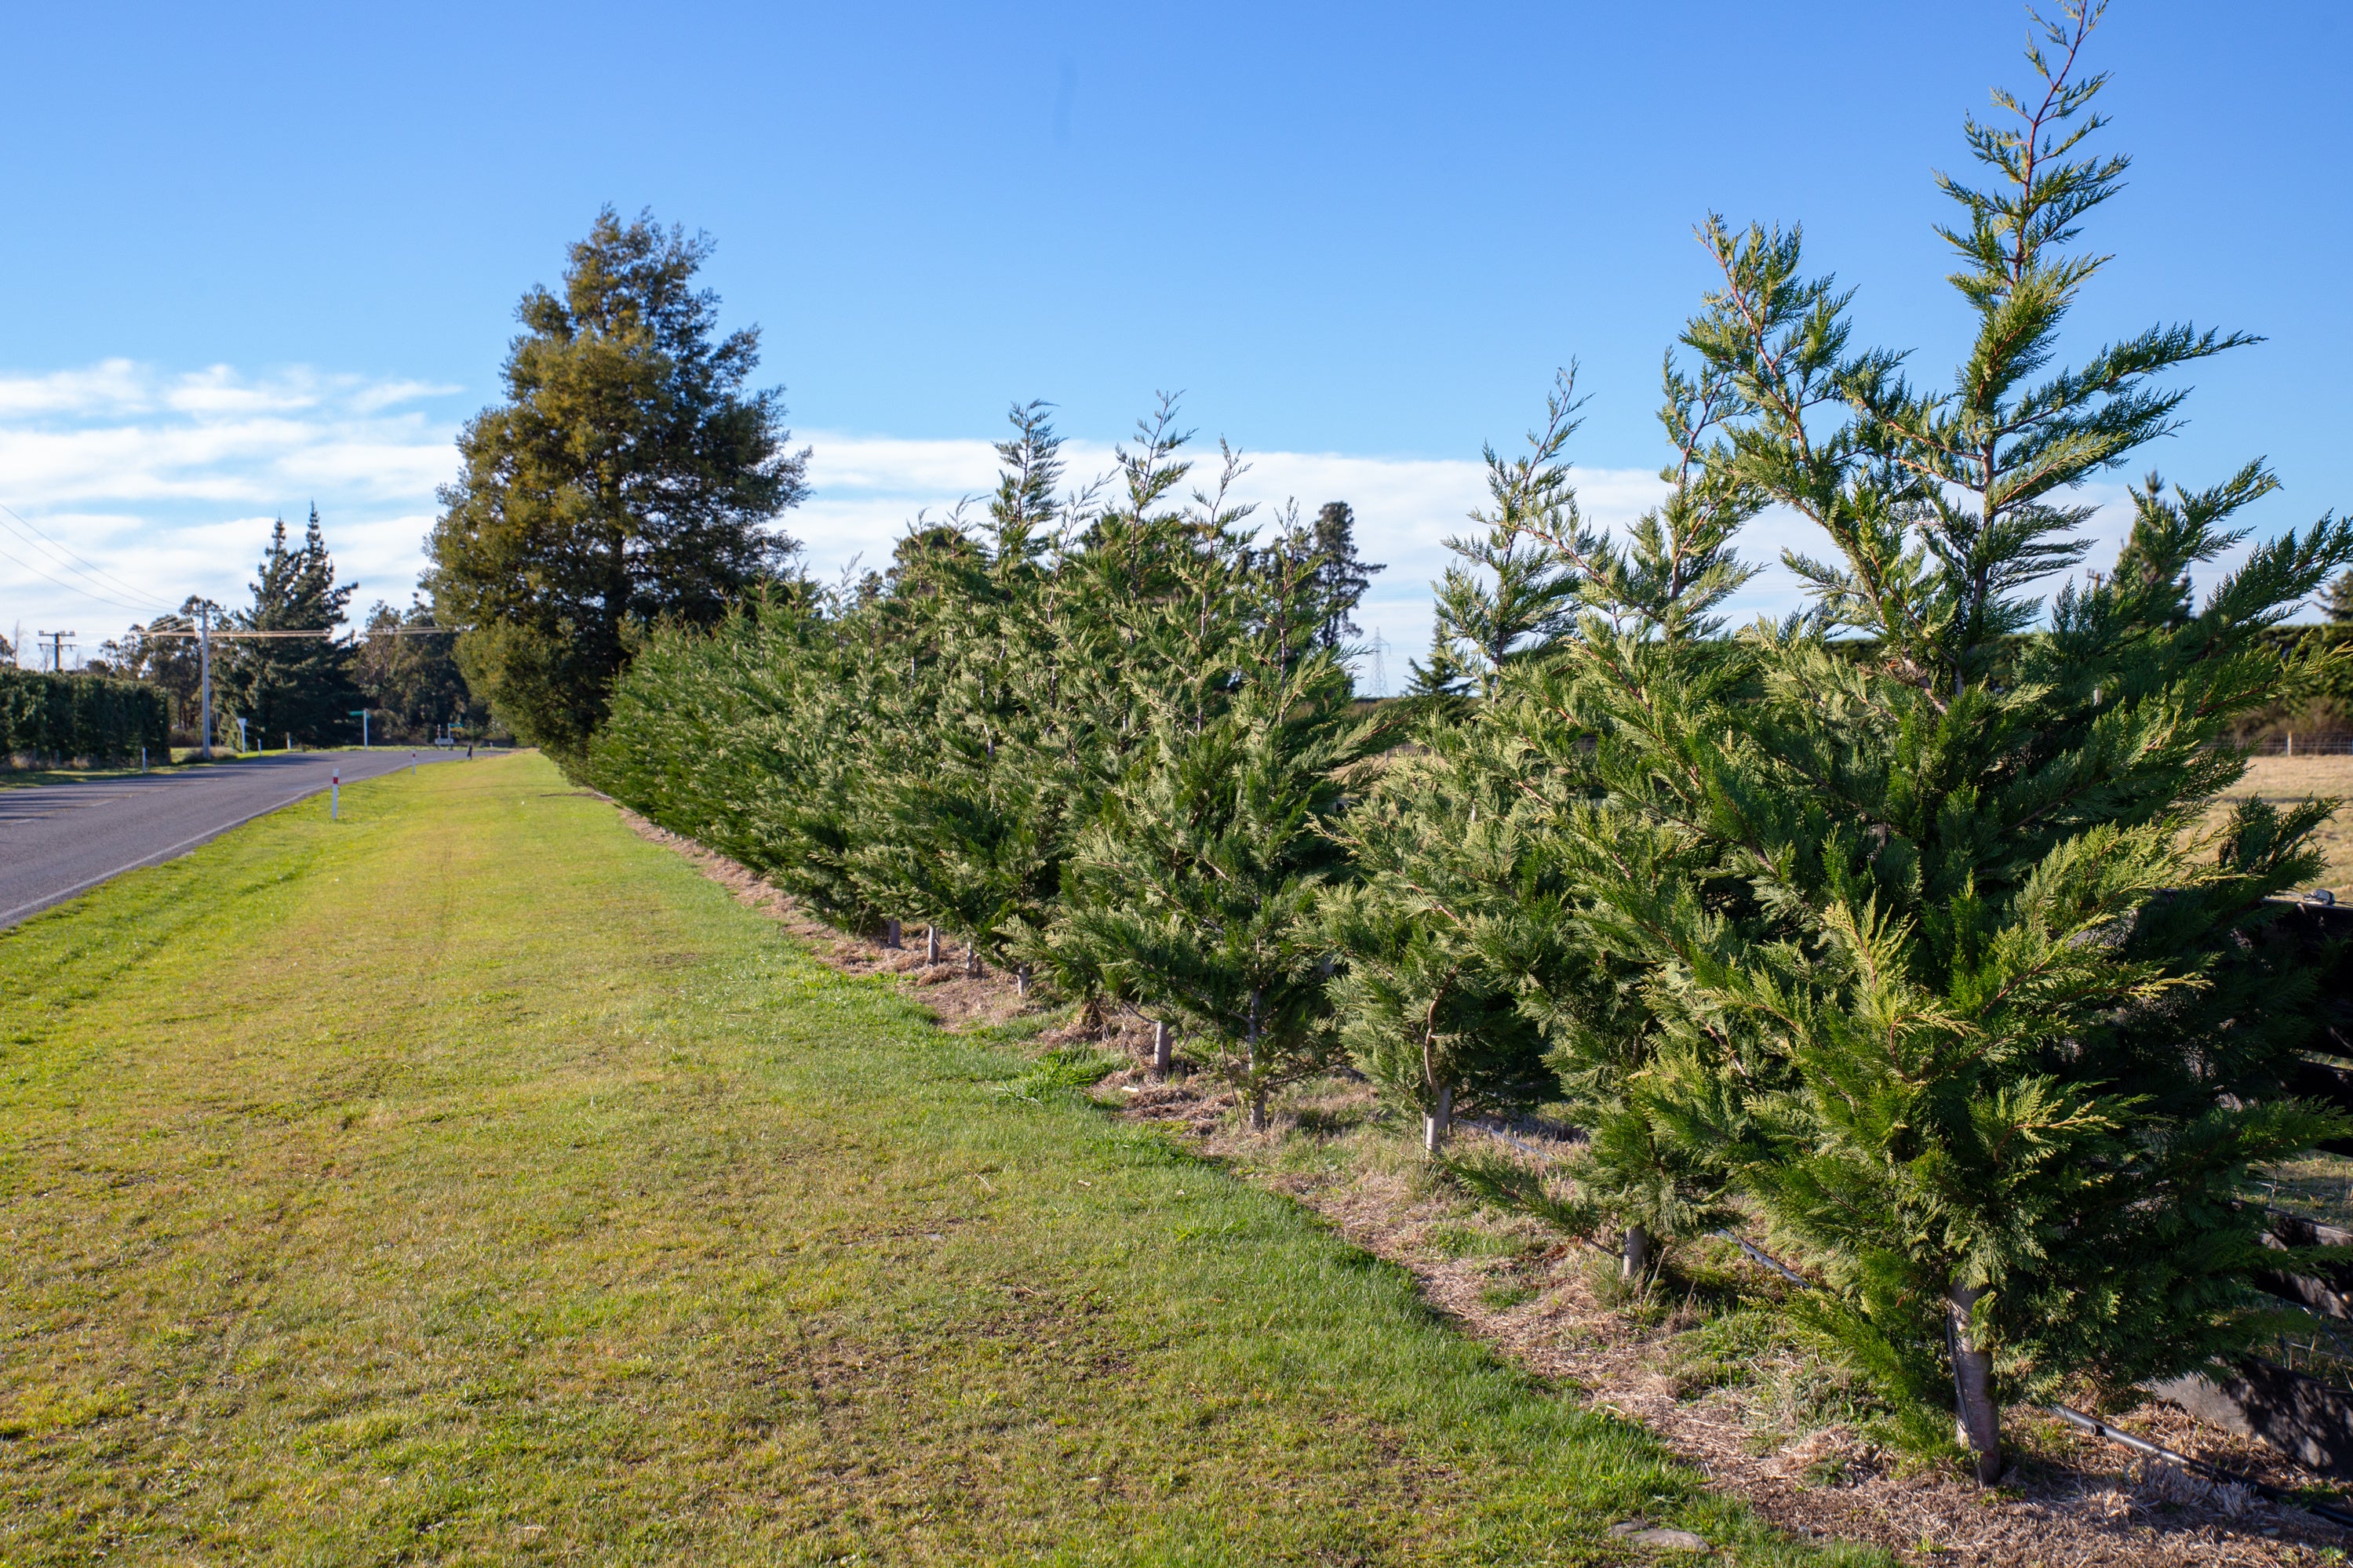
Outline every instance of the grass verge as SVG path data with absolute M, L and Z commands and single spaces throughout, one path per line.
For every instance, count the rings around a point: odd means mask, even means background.
M 342 824 L 296 806 L 0 935 L 0 1213 L 9 1268 L 0 1306 L 0 1556 L 10 1562 L 112 1561 L 1588 1563 L 1640 1556 L 1606 1526 L 1633 1515 L 1699 1530 L 1741 1563 L 1866 1561 L 1863 1553 L 1779 1542 L 1632 1426 L 1504 1364 L 1430 1313 L 1406 1274 L 1344 1243 L 1285 1200 L 1227 1177 L 1154 1129 L 1118 1122 L 986 1033 L 944 1035 L 886 982 L 841 977 L 527 755 L 348 786 Z

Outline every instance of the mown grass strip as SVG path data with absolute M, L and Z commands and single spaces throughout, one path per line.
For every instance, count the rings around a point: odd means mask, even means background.
M 1604 1527 L 1636 1512 L 1702 1529 L 1742 1563 L 1876 1560 L 1774 1542 L 1632 1427 L 1515 1373 L 1430 1317 L 1403 1273 L 1368 1259 L 1288 1205 L 1058 1091 L 1001 1042 L 943 1034 L 884 983 L 839 977 L 531 757 L 399 774 L 347 788 L 343 823 L 308 802 L 0 935 L 0 1226 L 9 1269 L 0 1318 L 0 1556 L 11 1563 L 121 1560 L 1568 1563 L 1624 1557 Z

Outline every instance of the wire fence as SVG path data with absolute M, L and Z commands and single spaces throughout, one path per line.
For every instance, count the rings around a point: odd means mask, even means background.
M 2268 1360 L 2347 1393 L 2353 1394 L 2353 1341 L 2316 1321 L 2311 1328 L 2277 1335 L 2272 1340 Z
M 2353 732 L 2316 732 L 2275 734 L 2237 742 L 2218 742 L 2224 749 L 2234 750 L 2247 756 L 2332 756 L 2353 755 Z

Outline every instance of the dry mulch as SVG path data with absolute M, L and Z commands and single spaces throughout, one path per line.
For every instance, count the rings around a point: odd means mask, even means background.
M 1401 1172 L 1345 1167 L 1335 1176 L 1273 1170 L 1268 1153 L 1300 1126 L 1295 1113 L 1259 1137 L 1239 1128 L 1237 1097 L 1205 1078 L 1155 1081 L 1145 1069 L 1151 1029 L 1138 1018 L 1110 1018 L 1038 1037 L 1046 1045 L 1092 1040 L 1137 1062 L 1098 1085 L 1097 1096 L 1129 1117 L 1176 1126 L 1198 1137 L 1202 1152 L 1314 1208 L 1358 1246 L 1414 1273 L 1431 1306 L 1518 1364 L 1583 1389 L 1592 1400 L 1653 1430 L 1677 1456 L 1791 1535 L 1879 1543 L 1908 1563 L 2046 1568 L 2343 1563 L 2353 1537 L 2311 1514 L 2147 1460 L 2036 1413 L 2010 1413 L 2018 1461 L 2005 1485 L 1992 1490 L 1880 1451 L 1850 1427 L 1790 1420 L 1775 1407 L 1769 1382 L 1694 1390 L 1675 1376 L 1677 1338 L 1694 1320 L 1672 1309 L 1649 1325 L 1604 1300 L 1606 1263 L 1588 1250 L 1555 1241 L 1513 1258 L 1455 1257 L 1438 1238 L 1462 1230 L 1463 1203 Z M 969 973 L 965 951 L 942 941 L 941 962 L 928 963 L 921 931 L 898 950 L 822 925 L 745 868 L 623 809 L 622 818 L 641 836 L 680 852 L 746 904 L 771 915 L 829 964 L 847 973 L 897 974 L 949 1029 L 1005 1022 L 1038 1011 L 1007 973 Z M 2178 1451 L 2284 1489 L 2330 1484 L 2254 1440 L 2222 1432 L 2154 1400 L 2115 1419 L 2118 1426 Z M 1499 1282 L 1532 1295 L 1517 1306 L 1490 1305 Z M 1326 1100 L 1369 1098 L 1361 1084 L 1317 1089 Z

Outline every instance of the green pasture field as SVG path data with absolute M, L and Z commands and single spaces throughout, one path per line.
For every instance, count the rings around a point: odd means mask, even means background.
M 1503 1364 L 1425 1310 L 1407 1276 L 1351 1248 L 1303 1211 L 1065 1093 L 1015 1094 L 1029 1061 L 1015 1039 L 944 1034 L 884 981 L 844 978 L 529 754 L 348 785 L 339 825 L 306 802 L 0 934 L 0 1563 L 1585 1563 L 1643 1559 L 1606 1527 L 1635 1514 L 1705 1532 L 1720 1563 L 1882 1562 L 1874 1552 L 1778 1542 L 1633 1426 Z

